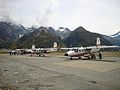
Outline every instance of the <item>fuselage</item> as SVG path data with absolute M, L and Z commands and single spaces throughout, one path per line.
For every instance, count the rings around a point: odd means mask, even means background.
M 89 53 L 89 51 L 76 49 L 72 49 L 74 50 L 71 50 L 65 53 L 65 56 L 76 57 L 84 56 L 84 55 Z

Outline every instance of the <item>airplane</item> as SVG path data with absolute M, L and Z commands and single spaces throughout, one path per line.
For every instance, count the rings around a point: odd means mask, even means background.
M 16 50 L 11 50 L 9 51 L 10 55 L 20 55 L 29 54 L 33 51 L 30 49 L 14 49 Z
M 100 38 L 97 38 L 96 42 L 96 46 L 83 47 L 79 47 L 67 48 L 62 48 L 65 49 L 71 49 L 63 55 L 71 57 L 70 59 L 72 60 L 73 57 L 79 57 L 80 60 L 83 56 L 84 59 L 91 59 L 92 57 L 92 60 L 95 56 L 94 57 L 96 51 L 97 52 L 101 50 L 99 49 L 112 48 L 119 48 L 119 46 L 111 46 L 101 45 Z
M 32 45 L 31 53 L 30 57 L 31 56 L 34 54 L 41 56 L 47 56 L 45 55 L 51 52 L 57 51 L 58 50 L 57 46 L 57 42 L 54 42 L 54 44 L 52 48 L 35 48 L 35 45 Z
M 32 45 L 32 50 L 45 51 L 48 53 L 50 52 L 57 51 L 58 50 L 57 46 L 57 42 L 54 42 L 53 47 L 51 48 L 35 48 L 35 45 Z
M 54 44 L 52 48 L 35 48 L 35 44 L 34 46 L 33 44 L 31 49 L 20 49 L 10 50 L 9 54 L 10 52 L 10 55 L 19 55 L 30 54 L 30 56 L 36 55 L 41 56 L 46 56 L 47 53 L 53 52 L 58 50 L 57 46 L 57 42 L 54 42 Z

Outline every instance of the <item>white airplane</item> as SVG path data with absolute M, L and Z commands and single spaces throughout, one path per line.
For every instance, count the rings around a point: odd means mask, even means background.
M 53 52 L 53 51 L 57 51 L 58 50 L 57 46 L 57 42 L 54 42 L 54 44 L 52 48 L 35 48 L 35 44 L 34 46 L 33 44 L 31 49 L 20 49 L 10 50 L 10 55 L 20 55 L 27 54 L 31 54 L 31 56 L 34 54 L 41 56 L 45 56 L 47 52 L 48 53 Z
M 96 46 L 83 47 L 79 47 L 67 48 L 62 48 L 65 49 L 69 49 L 71 50 L 67 52 L 66 51 L 65 56 L 70 56 L 71 58 L 70 59 L 72 60 L 72 57 L 79 57 L 80 60 L 82 56 L 83 57 L 89 59 L 90 59 L 93 54 L 94 56 L 94 53 L 99 51 L 100 49 L 109 48 L 119 48 L 119 46 L 111 46 L 101 45 L 100 38 L 97 38 L 96 45 Z
M 32 45 L 31 54 L 31 56 L 34 54 L 41 56 L 46 56 L 47 53 L 53 52 L 58 50 L 57 45 L 57 44 L 58 43 L 54 42 L 53 48 L 35 48 L 35 45 Z
M 32 50 L 40 51 L 44 51 L 48 52 L 57 51 L 57 42 L 54 42 L 53 47 L 51 48 L 35 48 L 35 45 L 32 45 Z

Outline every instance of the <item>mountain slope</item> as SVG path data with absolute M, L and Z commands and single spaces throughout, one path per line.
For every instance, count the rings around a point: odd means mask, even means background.
M 112 44 L 101 35 L 96 33 L 93 33 L 88 31 L 82 27 L 78 27 L 78 28 L 71 32 L 69 36 L 65 39 L 64 38 L 64 43 L 65 43 L 67 47 L 71 47 L 84 46 L 95 46 L 96 44 L 96 39 L 98 36 L 101 40 L 101 44 L 104 45 L 110 45 Z
M 102 36 L 109 41 L 112 45 L 116 45 L 120 46 L 120 38 L 113 37 L 104 35 Z
M 61 38 L 62 39 L 67 38 L 69 35 L 71 31 L 67 28 L 59 27 L 60 28 L 56 30 L 56 34 L 60 36 Z
M 120 31 L 118 32 L 113 35 L 110 36 L 117 39 L 120 39 Z
M 20 26 L 10 23 L 4 22 L 0 22 L 0 48 L 7 48 L 11 42 L 15 41 L 25 34 L 27 33 L 27 30 L 23 27 L 25 26 L 19 25 Z
M 59 36 L 55 35 L 49 30 L 47 30 L 49 29 L 45 27 L 41 27 L 37 29 L 30 33 L 23 36 L 23 37 L 13 44 L 11 48 L 31 48 L 31 47 L 34 43 L 37 48 L 43 47 L 47 48 L 48 47 L 53 47 L 53 43 L 56 42 L 60 45 L 62 42 L 61 38 Z

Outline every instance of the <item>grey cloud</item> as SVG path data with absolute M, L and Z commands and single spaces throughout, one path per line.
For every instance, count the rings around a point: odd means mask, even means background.
M 10 10 L 9 4 L 10 0 L 0 0 L 0 21 L 2 21 L 13 22 L 12 19 L 11 15 Z

